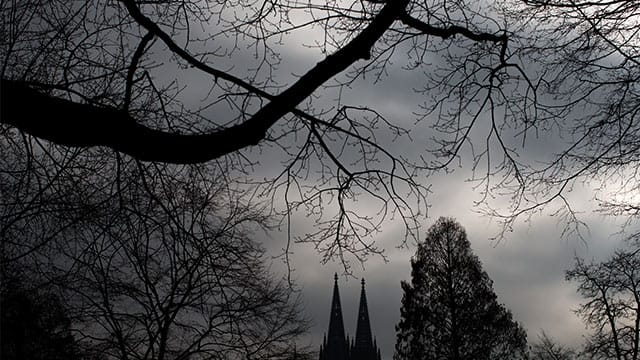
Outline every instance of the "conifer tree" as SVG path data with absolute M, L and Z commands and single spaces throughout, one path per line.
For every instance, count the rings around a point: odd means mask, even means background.
M 502 305 L 498 303 L 489 276 L 482 269 L 481 262 L 472 252 L 464 228 L 454 220 L 449 218 L 440 218 L 429 230 L 425 241 L 419 244 L 416 255 L 411 259 L 412 271 L 411 282 L 402 282 L 403 293 L 400 322 L 396 327 L 397 335 L 395 360 L 413 359 L 482 360 L 515 359 L 526 358 L 527 350 L 526 334 L 520 325 L 512 319 L 511 313 Z

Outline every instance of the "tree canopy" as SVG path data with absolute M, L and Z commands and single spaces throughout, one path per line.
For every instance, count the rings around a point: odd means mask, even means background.
M 600 262 L 586 262 L 578 257 L 573 267 L 566 272 L 566 279 L 578 284 L 578 292 L 585 300 L 575 312 L 583 318 L 586 325 L 592 332 L 587 338 L 582 355 L 594 359 L 638 360 L 640 356 L 640 244 L 636 243 L 627 248 L 616 251 L 608 260 Z
M 400 321 L 396 327 L 397 335 L 395 359 L 448 359 L 452 360 L 475 359 L 523 359 L 528 356 L 525 330 L 513 320 L 510 312 L 498 302 L 492 287 L 492 282 L 487 273 L 483 271 L 479 259 L 473 254 L 464 229 L 451 218 L 440 218 L 429 229 L 425 241 L 419 244 L 415 257 L 411 261 L 411 282 L 402 282 L 403 295 Z
M 566 195 L 579 180 L 618 179 L 617 193 L 636 190 L 638 127 L 634 120 L 638 107 L 638 6 L 636 1 L 582 2 L 561 0 L 439 1 L 388 0 L 310 2 L 237 0 L 229 2 L 178 0 L 144 1 L 127 0 L 111 1 L 16 0 L 2 2 L 1 119 L 5 142 L 15 131 L 73 149 L 104 147 L 142 161 L 188 164 L 204 162 L 227 168 L 235 180 L 257 186 L 256 194 L 273 201 L 273 210 L 285 218 L 294 211 L 304 211 L 316 221 L 316 232 L 298 235 L 298 240 L 313 242 L 326 258 L 351 253 L 360 258 L 379 249 L 370 239 L 390 219 L 403 218 L 406 238 L 418 239 L 418 227 L 427 210 L 429 188 L 424 179 L 437 170 L 452 171 L 458 163 L 471 168 L 487 212 L 501 219 L 506 231 L 520 217 L 557 204 L 571 224 L 580 224 Z M 605 209 L 636 214 L 638 206 L 631 197 L 602 200 Z M 385 81 L 396 84 L 385 91 L 385 101 L 367 101 L 363 91 Z M 259 167 L 266 157 L 277 159 L 278 166 Z M 364 215 L 357 202 L 371 204 Z
M 44 283 L 56 291 L 60 311 L 68 317 L 68 325 L 82 350 L 82 356 L 98 359 L 204 359 L 284 358 L 296 351 L 300 356 L 307 353 L 307 348 L 294 344 L 307 327 L 295 285 L 272 273 L 264 249 L 252 236 L 273 226 L 269 215 L 237 189 L 230 188 L 226 182 L 215 180 L 225 174 L 203 166 L 172 167 L 114 159 L 96 161 L 86 152 L 58 153 L 43 150 L 33 155 L 28 163 L 15 163 L 16 154 L 9 152 L 0 161 L 16 164 L 4 172 L 0 184 L 0 233 L 2 237 L 2 277 L 8 265 L 15 266 L 34 289 Z M 57 316 L 56 307 L 40 309 L 50 317 Z M 53 170 L 51 179 L 44 176 Z

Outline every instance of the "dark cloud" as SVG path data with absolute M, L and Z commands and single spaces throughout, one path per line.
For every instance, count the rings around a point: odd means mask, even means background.
M 498 229 L 495 222 L 474 212 L 473 201 L 477 196 L 463 177 L 441 176 L 433 179 L 435 189 L 430 216 L 425 222 L 425 229 L 439 216 L 454 216 L 465 228 L 474 249 L 494 283 L 494 288 L 501 302 L 513 312 L 515 318 L 527 329 L 530 341 L 535 341 L 542 330 L 559 341 L 574 346 L 580 345 L 585 329 L 579 318 L 572 312 L 581 300 L 576 293 L 575 285 L 564 281 L 564 272 L 571 267 L 576 255 L 589 259 L 604 259 L 623 242 L 621 237 L 609 235 L 619 230 L 620 219 L 606 218 L 586 211 L 580 218 L 590 227 L 584 238 L 562 238 L 563 224 L 546 212 L 533 218 L 531 223 L 521 223 L 500 244 L 490 240 Z M 375 240 L 386 248 L 387 263 L 374 256 L 363 264 L 352 264 L 353 277 L 339 277 L 345 327 L 348 333 L 354 335 L 360 288 L 359 278 L 366 277 L 368 301 L 373 330 L 385 358 L 390 359 L 393 355 L 395 340 L 395 325 L 398 321 L 401 296 L 400 281 L 410 279 L 410 259 L 414 251 L 413 247 L 398 249 L 400 239 L 394 235 L 398 227 L 390 226 Z M 338 262 L 322 265 L 315 250 L 307 244 L 294 244 L 291 264 L 294 268 L 293 277 L 301 287 L 307 314 L 315 321 L 309 337 L 305 340 L 317 348 L 327 330 L 334 272 L 341 274 L 344 269 Z M 591 189 L 582 189 L 575 196 L 587 195 Z M 274 237 L 270 241 L 279 242 Z
M 572 264 L 575 256 L 602 259 L 621 243 L 620 238 L 609 236 L 619 229 L 620 221 L 593 214 L 593 189 L 588 184 L 573 191 L 569 197 L 582 213 L 579 217 L 590 226 L 583 239 L 561 237 L 565 224 L 548 210 L 534 216 L 530 223 L 519 223 L 500 244 L 489 240 L 499 231 L 496 222 L 477 214 L 474 202 L 480 199 L 479 193 L 465 180 L 471 177 L 469 155 L 461 158 L 461 167 L 451 174 L 424 177 L 424 183 L 432 185 L 429 218 L 424 218 L 424 230 L 439 216 L 454 216 L 466 229 L 474 250 L 493 281 L 499 300 L 512 310 L 514 316 L 528 331 L 530 342 L 543 330 L 561 342 L 576 346 L 582 341 L 584 326 L 572 311 L 580 301 L 573 284 L 564 281 L 564 273 Z M 352 263 L 352 277 L 340 276 L 340 286 L 345 326 L 348 333 L 354 335 L 360 288 L 359 278 L 366 277 L 368 302 L 373 330 L 385 359 L 391 359 L 395 341 L 395 325 L 398 321 L 401 296 L 400 281 L 410 279 L 409 260 L 415 250 L 411 243 L 408 248 L 397 248 L 402 242 L 402 229 L 400 223 L 389 223 L 374 240 L 385 249 L 387 262 L 378 257 L 372 257 L 365 264 Z M 417 154 L 432 146 L 431 137 L 436 136 L 426 122 L 414 123 L 425 95 L 411 91 L 424 85 L 418 72 L 403 71 L 401 58 L 393 67 L 393 74 L 372 83 L 371 76 L 342 89 L 342 104 L 374 107 L 390 120 L 413 130 L 412 140 L 393 141 L 389 134 L 382 134 L 378 140 L 396 154 Z M 317 350 L 328 325 L 334 271 L 343 274 L 343 265 L 337 261 L 322 265 L 316 250 L 309 244 L 292 244 L 291 264 L 293 278 L 301 287 L 307 315 L 315 322 L 306 341 Z M 277 78 L 282 84 L 289 84 L 322 58 L 318 51 L 303 47 L 307 39 L 299 36 L 279 48 L 283 61 L 279 67 Z M 562 148 L 562 141 L 553 135 L 531 133 L 524 147 L 517 138 L 513 144 L 519 151 L 518 160 L 526 164 L 545 159 Z M 261 165 L 253 176 L 258 178 L 278 172 L 282 165 L 280 157 L 252 154 L 259 157 Z M 338 96 L 338 88 L 320 89 L 314 101 L 318 108 L 332 109 Z M 286 244 L 286 235 L 277 232 L 269 234 L 263 242 L 271 254 L 281 254 Z M 241 74 L 256 61 L 249 56 L 219 62 L 222 68 L 234 68 L 233 73 Z M 208 88 L 200 80 L 184 75 L 180 81 L 192 84 L 187 93 L 196 103 Z M 296 235 L 311 231 L 313 222 L 299 213 L 294 215 L 293 230 Z M 487 133 L 488 118 L 482 117 L 472 137 L 482 143 Z M 506 209 L 510 205 L 507 200 L 498 198 L 493 203 L 494 207 Z M 274 264 L 274 269 L 281 273 L 286 270 L 279 257 Z M 369 207 L 366 200 L 356 205 L 365 212 Z M 343 73 L 338 79 L 347 78 Z

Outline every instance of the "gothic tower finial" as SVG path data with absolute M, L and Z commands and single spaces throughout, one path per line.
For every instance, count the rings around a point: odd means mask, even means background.
M 373 339 L 369 317 L 365 286 L 365 279 L 361 278 L 361 292 L 356 331 L 356 336 L 351 338 L 345 337 L 345 333 L 338 283 L 338 274 L 334 273 L 334 285 L 329 326 L 329 330 L 320 348 L 319 360 L 381 360 L 380 351 L 376 343 Z
M 362 277 L 361 282 L 362 287 L 361 292 L 359 308 L 356 331 L 355 345 L 352 354 L 352 360 L 375 360 L 377 356 L 377 349 L 372 340 L 372 334 L 369 317 L 365 287 L 365 279 Z
M 348 346 L 346 342 L 344 326 L 339 292 L 338 283 L 338 276 L 336 272 L 334 275 L 334 285 L 329 324 L 329 328 L 327 336 L 326 344 L 323 349 L 320 360 L 348 360 Z

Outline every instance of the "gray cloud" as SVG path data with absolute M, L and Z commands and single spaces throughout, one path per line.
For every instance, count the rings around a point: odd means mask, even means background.
M 621 243 L 620 238 L 609 236 L 620 228 L 621 219 L 604 218 L 593 214 L 593 188 L 588 185 L 573 192 L 569 197 L 582 213 L 580 218 L 591 226 L 583 239 L 560 237 L 565 224 L 557 217 L 552 217 L 549 210 L 533 217 L 531 223 L 519 223 L 503 242 L 497 244 L 488 240 L 498 231 L 497 223 L 474 212 L 474 201 L 480 197 L 464 180 L 471 177 L 469 157 L 465 155 L 462 160 L 463 167 L 452 174 L 425 177 L 423 182 L 433 185 L 433 193 L 430 197 L 430 218 L 423 221 L 425 229 L 439 216 L 454 216 L 466 229 L 473 247 L 493 281 L 499 300 L 512 310 L 514 316 L 528 331 L 530 341 L 534 341 L 541 330 L 569 345 L 579 345 L 585 332 L 584 326 L 572 311 L 581 300 L 575 292 L 575 285 L 564 281 L 564 273 L 572 264 L 575 255 L 591 258 L 602 259 Z M 368 303 L 374 333 L 386 359 L 392 358 L 395 340 L 395 325 L 398 321 L 401 296 L 400 281 L 410 279 L 410 261 L 414 247 L 397 249 L 401 243 L 402 231 L 398 223 L 389 223 L 374 240 L 386 249 L 387 263 L 374 256 L 361 266 L 353 262 L 353 277 L 340 277 L 340 285 L 345 325 L 348 332 L 354 335 L 360 287 L 359 277 L 367 278 Z M 374 106 L 391 120 L 415 130 L 412 141 L 395 142 L 385 137 L 379 139 L 397 154 L 416 154 L 431 145 L 429 139 L 433 134 L 426 123 L 413 124 L 423 96 L 410 90 L 421 86 L 421 79 L 415 72 L 397 71 L 402 61 L 398 61 L 394 74 L 372 85 L 368 80 L 355 82 L 352 87 L 343 89 L 343 101 L 349 104 Z M 317 349 L 328 326 L 330 304 L 334 272 L 343 273 L 342 264 L 337 262 L 321 265 L 316 249 L 306 244 L 293 244 L 291 262 L 294 280 L 301 286 L 307 314 L 315 323 L 305 341 Z M 284 83 L 289 83 L 320 59 L 317 51 L 299 47 L 306 39 L 298 38 L 281 48 L 283 61 L 276 77 Z M 532 136 L 526 147 L 521 149 L 518 159 L 526 163 L 542 159 L 561 148 L 562 141 L 546 133 L 538 138 Z M 279 171 L 282 159 L 265 155 L 260 158 L 261 164 L 255 178 Z M 285 245 L 284 234 L 273 233 L 263 242 L 271 254 L 280 254 Z M 325 89 L 318 92 L 317 106 L 330 109 L 337 96 L 337 89 Z M 314 224 L 297 214 L 292 228 L 296 234 L 306 233 Z M 253 63 L 251 59 L 235 58 L 224 66 L 235 66 L 240 74 Z M 486 135 L 486 126 L 481 126 L 472 135 L 481 141 Z M 496 199 L 493 205 L 505 209 L 510 204 L 504 199 Z M 277 259 L 273 268 L 282 273 L 285 268 Z M 365 200 L 357 206 L 364 211 L 369 207 Z M 197 94 L 207 89 L 195 87 L 192 94 Z M 197 78 L 187 80 L 183 83 L 199 83 Z
M 583 239 L 561 237 L 563 224 L 547 212 L 533 218 L 531 224 L 523 223 L 515 227 L 508 238 L 499 243 L 489 240 L 498 229 L 494 220 L 478 216 L 473 207 L 473 201 L 478 195 L 462 177 L 444 175 L 433 179 L 435 190 L 429 219 L 425 220 L 425 229 L 439 216 L 453 216 L 465 227 L 475 253 L 494 282 L 494 288 L 501 302 L 511 309 L 515 318 L 527 329 L 530 341 L 535 341 L 542 329 L 562 343 L 579 346 L 585 333 L 584 326 L 572 311 L 582 301 L 576 293 L 576 285 L 564 281 L 564 272 L 572 266 L 575 255 L 590 259 L 604 259 L 617 247 L 622 245 L 622 237 L 609 235 L 618 231 L 622 219 L 608 218 L 589 212 L 590 208 L 582 208 L 587 211 L 580 217 L 590 226 Z M 414 251 L 413 247 L 401 249 L 396 247 L 401 242 L 396 233 L 397 227 L 390 226 L 375 240 L 386 248 L 387 263 L 374 256 L 363 264 L 353 264 L 353 277 L 340 277 L 340 287 L 345 327 L 348 333 L 354 335 L 360 288 L 359 277 L 366 277 L 368 301 L 373 330 L 385 358 L 390 359 L 393 355 L 395 340 L 395 325 L 398 321 L 401 296 L 400 281 L 410 279 L 410 259 Z M 328 327 L 329 313 L 334 272 L 343 273 L 342 265 L 337 262 L 321 265 L 315 249 L 305 244 L 294 244 L 292 257 L 293 277 L 303 289 L 302 294 L 307 313 L 315 322 L 306 341 L 317 349 Z M 274 237 L 267 241 L 275 249 L 280 242 Z M 586 188 L 581 194 L 588 193 Z

